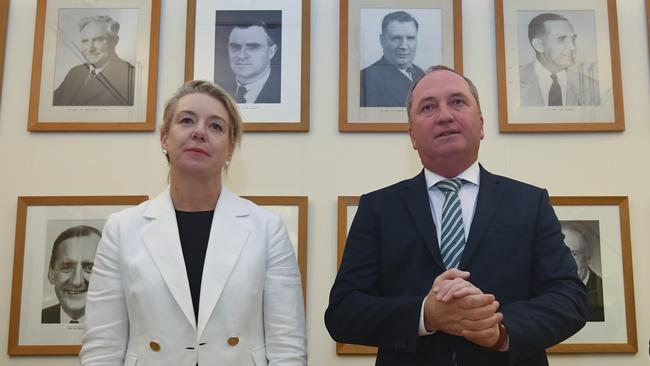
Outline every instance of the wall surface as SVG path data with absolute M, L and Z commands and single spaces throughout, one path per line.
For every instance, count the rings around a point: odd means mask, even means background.
M 619 133 L 540 134 L 500 134 L 498 126 L 494 9 L 492 0 L 464 0 L 463 5 L 463 43 L 465 73 L 477 83 L 484 113 L 486 134 L 479 160 L 492 171 L 545 187 L 555 196 L 598 195 L 629 195 L 632 246 L 639 346 L 638 354 L 618 354 L 552 355 L 550 363 L 555 366 L 648 365 L 648 342 L 650 332 L 650 298 L 650 268 L 646 263 L 650 255 L 650 192 L 647 188 L 650 172 L 647 160 L 650 154 L 650 80 L 644 0 L 618 0 L 618 13 L 626 130 Z M 311 19 L 311 127 L 309 133 L 247 133 L 233 163 L 226 184 L 237 193 L 249 195 L 309 195 L 309 218 L 307 320 L 310 365 L 372 366 L 374 359 L 369 357 L 339 357 L 323 323 L 323 315 L 336 269 L 336 204 L 338 195 L 357 195 L 417 174 L 421 167 L 405 133 L 375 134 L 338 132 L 338 42 L 339 1 L 313 0 Z M 101 195 L 156 194 L 165 188 L 167 168 L 161 152 L 157 133 L 30 133 L 26 131 L 36 0 L 11 0 L 0 121 L 0 165 L 3 177 L 0 186 L 0 279 L 0 349 L 7 345 L 16 215 L 16 197 L 22 195 Z M 161 113 L 161 104 L 183 81 L 186 6 L 184 1 L 163 0 L 159 58 L 158 117 Z M 7 366 L 30 365 L 75 365 L 75 357 L 9 357 L 1 351 L 0 364 Z

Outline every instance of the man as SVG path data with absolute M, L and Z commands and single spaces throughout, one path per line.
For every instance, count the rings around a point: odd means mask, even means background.
M 591 259 L 591 247 L 584 232 L 576 224 L 569 222 L 562 222 L 562 231 L 565 236 L 565 242 L 569 249 L 577 265 L 577 272 L 580 279 L 586 286 L 587 292 L 587 321 L 604 321 L 603 295 L 602 280 L 589 266 Z
M 332 289 L 324 321 L 332 337 L 340 342 L 379 346 L 376 365 L 459 365 L 548 365 L 544 349 L 565 339 L 579 330 L 585 323 L 585 287 L 577 277 L 575 263 L 563 242 L 559 224 L 545 190 L 487 172 L 477 161 L 480 142 L 484 138 L 483 122 L 476 89 L 470 80 L 443 66 L 436 66 L 414 84 L 407 101 L 410 138 L 414 149 L 418 151 L 424 170 L 415 177 L 362 196 L 349 233 L 340 269 Z
M 419 79 L 423 74 L 423 70 L 417 66 L 413 64 L 417 45 L 418 23 L 409 13 L 402 11 L 398 11 L 387 14 L 382 21 L 382 31 L 379 38 L 383 53 L 382 58 L 361 71 L 360 86 L 360 107 L 404 107 L 409 90 L 414 80 Z
M 281 97 L 280 65 L 271 65 L 272 61 L 278 50 L 278 46 L 271 35 L 269 27 L 265 22 L 260 21 L 253 24 L 235 26 L 230 33 L 228 41 L 228 53 L 230 66 L 235 76 L 235 81 L 231 83 L 224 83 L 223 87 L 236 98 L 237 103 L 280 103 Z
M 115 52 L 115 48 L 119 40 L 118 34 L 120 27 L 119 23 L 107 15 L 86 17 L 79 22 L 80 37 L 81 35 L 80 49 L 84 59 L 84 63 L 75 67 L 70 70 L 63 81 L 54 92 L 53 106 L 134 106 L 134 90 L 135 70 L 134 66 L 118 57 Z
M 100 231 L 93 227 L 82 225 L 69 228 L 62 232 L 56 239 L 53 246 L 48 271 L 48 280 L 53 285 L 59 304 L 42 309 L 41 323 L 83 323 L 85 312 L 86 293 L 88 288 L 88 284 L 93 265 L 95 254 L 101 235 Z
M 532 62 L 519 67 L 520 85 L 520 98 L 522 106 L 583 106 L 600 104 L 600 92 L 597 80 L 597 69 L 594 63 L 589 66 L 580 64 L 578 69 L 574 68 L 577 50 L 576 43 L 577 36 L 571 24 L 564 16 L 553 13 L 543 13 L 532 19 L 528 28 L 528 38 L 537 58 Z

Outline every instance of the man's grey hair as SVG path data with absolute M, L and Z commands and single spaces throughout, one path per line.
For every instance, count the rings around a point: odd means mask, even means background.
M 389 24 L 396 21 L 399 22 L 413 22 L 416 28 L 416 31 L 419 30 L 419 25 L 416 19 L 410 14 L 406 12 L 402 11 L 395 11 L 397 12 L 392 12 L 383 17 L 382 24 L 382 34 L 385 33 Z
M 559 14 L 553 13 L 543 13 L 534 17 L 530 22 L 528 26 L 528 38 L 531 43 L 534 38 L 538 38 L 546 33 L 545 24 L 548 21 L 565 21 L 570 24 L 569 20 L 565 17 Z
M 470 79 L 451 68 L 443 65 L 435 65 L 426 70 L 423 75 L 414 82 L 411 87 L 408 94 L 406 104 L 409 125 L 412 121 L 411 114 L 411 109 L 413 102 L 413 92 L 415 88 L 423 78 L 432 73 L 441 70 L 453 72 L 463 78 L 467 83 L 469 87 L 471 93 L 476 101 L 478 109 L 480 114 L 482 114 L 479 99 L 477 88 L 474 84 Z
M 104 23 L 108 25 L 107 32 L 111 38 L 117 38 L 120 29 L 120 25 L 118 21 L 113 20 L 111 16 L 107 15 L 97 15 L 95 16 L 90 16 L 82 18 L 79 22 L 79 29 L 80 33 L 89 23 Z

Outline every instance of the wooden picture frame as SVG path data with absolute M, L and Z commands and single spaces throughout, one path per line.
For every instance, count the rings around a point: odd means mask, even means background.
M 200 79 L 210 80 L 220 85 L 237 100 L 244 123 L 244 129 L 248 132 L 271 131 L 294 132 L 305 132 L 309 130 L 310 56 L 310 0 L 280 0 L 272 3 L 262 0 L 238 0 L 224 1 L 188 0 L 185 65 L 185 80 Z M 245 44 L 257 43 L 256 38 L 269 40 L 269 44 L 261 43 L 256 63 L 250 62 L 256 58 Z M 248 79 L 246 86 L 239 83 L 242 79 Z M 237 92 L 246 90 L 241 95 L 239 100 Z M 264 56 L 259 57 L 261 51 Z
M 501 132 L 572 132 L 595 131 L 624 131 L 624 116 L 616 4 L 616 0 L 553 0 L 542 3 L 531 0 L 495 0 L 499 124 Z
M 629 210 L 628 198 L 624 196 L 586 197 L 550 197 L 551 202 L 562 225 L 566 245 L 570 247 L 578 265 L 579 275 L 582 267 L 588 270 L 587 290 L 588 294 L 587 324 L 578 333 L 561 343 L 549 349 L 548 353 L 636 353 L 638 349 L 637 338 L 632 261 Z
M 301 276 L 303 296 L 306 304 L 307 266 L 307 251 L 308 229 L 308 196 L 242 196 L 260 206 L 264 207 L 277 213 L 281 216 L 287 229 L 295 251 Z
M 75 355 L 79 354 L 84 321 L 77 321 L 62 304 L 67 303 L 67 308 L 76 314 L 85 307 L 85 293 L 69 295 L 59 288 L 65 284 L 65 268 L 57 269 L 56 259 L 51 257 L 54 250 L 54 242 L 59 242 L 59 248 L 70 239 L 93 238 L 101 231 L 106 220 L 110 214 L 145 201 L 148 196 L 19 196 L 17 202 L 17 214 L 8 343 L 8 351 L 9 356 L 42 355 Z M 95 248 L 80 257 L 93 259 Z M 70 322 L 65 322 L 64 317 L 71 318 Z M 100 240 L 97 235 L 95 244 Z M 58 249 L 59 257 L 62 249 Z
M 8 25 L 9 0 L 0 0 L 0 99 L 2 94 L 4 63 L 5 49 L 6 41 L 6 37 Z
M 337 206 L 337 268 L 340 266 L 345 247 L 348 232 L 358 206 L 360 196 L 339 196 Z M 377 347 L 342 343 L 337 342 L 336 347 L 336 353 L 339 355 L 373 355 L 377 353 Z
M 415 81 L 430 67 L 439 64 L 449 66 L 462 73 L 462 5 L 460 0 L 408 0 L 390 5 L 380 0 L 340 0 L 339 102 L 339 132 L 396 132 L 409 130 L 405 104 L 411 81 Z M 403 46 L 390 45 L 388 37 L 407 39 L 411 39 Z M 387 25 L 386 37 L 382 37 L 382 22 L 385 17 Z M 407 67 L 402 72 L 396 65 Z
M 28 117 L 28 131 L 154 131 L 155 125 L 160 15 L 160 0 L 108 0 L 100 3 L 77 0 L 38 0 L 36 18 L 30 99 Z M 117 38 L 111 37 L 117 28 Z

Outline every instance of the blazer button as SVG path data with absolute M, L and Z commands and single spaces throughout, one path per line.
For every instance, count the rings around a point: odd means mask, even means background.
M 151 341 L 149 344 L 151 350 L 155 352 L 161 351 L 160 350 L 160 345 L 159 343 L 155 341 Z
M 239 338 L 234 336 L 229 338 L 228 337 L 227 343 L 231 346 L 236 346 L 239 342 Z

